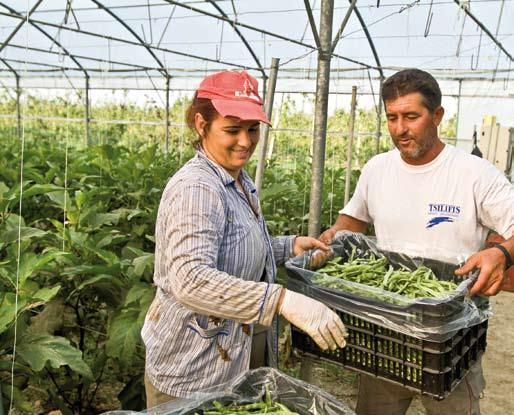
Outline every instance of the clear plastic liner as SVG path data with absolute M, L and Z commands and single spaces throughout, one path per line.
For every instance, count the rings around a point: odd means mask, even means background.
M 337 400 L 326 392 L 317 387 L 291 377 L 275 369 L 265 367 L 245 372 L 230 382 L 207 389 L 196 393 L 188 399 L 180 399 L 160 405 L 143 412 L 125 411 L 112 411 L 104 413 L 111 415 L 127 415 L 141 413 L 160 415 L 185 415 L 202 414 L 204 410 L 213 408 L 213 402 L 217 401 L 225 405 L 240 405 L 264 400 L 265 394 L 269 392 L 273 402 L 284 404 L 288 409 L 301 415 L 355 415 L 354 411 L 345 404 Z
M 319 251 L 309 252 L 290 260 L 286 264 L 288 279 L 288 288 L 321 301 L 331 307 L 399 332 L 421 339 L 442 342 L 452 337 L 459 330 L 481 323 L 492 315 L 488 299 L 480 295 L 471 298 L 467 295 L 478 274 L 477 272 L 471 273 L 464 279 L 455 276 L 454 272 L 459 266 L 459 256 L 447 253 L 446 258 L 451 257 L 455 258 L 455 264 L 422 257 L 414 257 L 398 252 L 389 251 L 379 248 L 375 239 L 362 234 L 345 231 L 336 234 L 331 246 L 332 252 L 331 256 L 323 255 Z M 324 277 L 325 281 L 331 278 L 337 281 L 337 289 L 318 286 L 314 283 L 321 275 L 314 270 L 323 267 L 330 258 L 341 256 L 345 262 L 353 253 L 354 258 L 367 256 L 371 253 L 376 256 L 385 256 L 394 268 L 405 267 L 412 271 L 423 265 L 433 270 L 439 280 L 453 281 L 458 285 L 456 289 L 438 297 L 428 298 L 411 298 L 379 288 L 340 279 L 336 277 Z

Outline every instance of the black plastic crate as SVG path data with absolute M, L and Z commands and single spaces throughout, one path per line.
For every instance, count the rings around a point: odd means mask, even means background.
M 487 320 L 472 327 L 460 330 L 451 338 L 443 342 L 433 342 L 412 337 L 340 311 L 336 311 L 344 322 L 348 333 L 347 344 L 344 349 L 322 351 L 309 336 L 293 327 L 292 335 L 293 347 L 305 353 L 342 365 L 347 368 L 376 376 L 440 400 L 445 398 L 455 387 L 486 349 Z
M 460 327 L 479 323 L 487 318 L 489 307 L 489 297 L 475 296 L 468 300 L 466 290 L 461 288 L 442 298 L 430 298 L 408 299 L 404 297 L 398 304 L 374 297 L 373 289 L 363 284 L 351 283 L 358 291 L 330 288 L 316 285 L 312 280 L 316 273 L 315 269 L 310 268 L 310 254 L 304 254 L 286 262 L 285 266 L 288 277 L 286 288 L 302 293 L 320 301 L 333 308 L 358 315 L 365 320 L 367 316 L 380 315 L 382 320 L 405 328 L 406 333 L 412 332 L 411 328 L 415 327 L 421 334 L 417 335 L 433 342 L 443 342 L 455 336 Z M 415 269 L 422 264 L 433 270 L 438 279 L 463 282 L 453 274 L 458 265 L 428 258 L 410 257 L 400 253 L 378 249 L 372 239 L 360 234 L 348 233 L 341 235 L 331 247 L 337 257 L 341 257 L 344 263 L 351 253 L 355 257 L 364 257 L 372 253 L 383 256 L 396 268 L 403 267 Z M 456 320 L 463 323 L 454 329 Z M 475 320 L 468 320 L 471 315 Z M 375 320 L 376 325 L 381 321 Z M 471 309 L 476 308 L 478 313 Z M 403 335 L 397 332 L 398 337 Z

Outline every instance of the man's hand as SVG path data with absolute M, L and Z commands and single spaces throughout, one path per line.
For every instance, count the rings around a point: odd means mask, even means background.
M 335 235 L 338 231 L 339 229 L 334 228 L 336 227 L 331 227 L 325 231 L 319 236 L 319 240 L 325 244 L 327 244 L 327 245 L 331 243 Z
M 506 277 L 501 287 L 502 291 L 505 291 L 514 292 L 514 266 L 509 268 L 509 269 L 505 271 Z
M 294 242 L 293 251 L 294 255 L 297 256 L 309 250 L 318 248 L 323 251 L 329 251 L 329 247 L 324 243 L 314 238 L 310 237 L 303 237 L 299 236 L 301 237 L 296 237 Z
M 481 294 L 488 296 L 496 295 L 502 288 L 505 278 L 505 273 L 506 259 L 502 252 L 498 249 L 493 247 L 478 252 L 471 256 L 462 267 L 455 271 L 456 275 L 462 276 L 477 268 L 481 269 L 478 278 L 469 291 L 470 296 Z
M 350 216 L 344 214 L 340 214 L 337 219 L 333 226 L 326 230 L 320 235 L 319 240 L 326 244 L 330 244 L 334 237 L 337 232 L 343 230 L 347 230 L 353 232 L 362 233 L 366 230 L 368 225 L 367 223 Z

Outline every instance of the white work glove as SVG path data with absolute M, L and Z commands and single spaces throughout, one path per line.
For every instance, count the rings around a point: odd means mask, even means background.
M 304 295 L 286 289 L 282 303 L 278 312 L 281 315 L 291 323 L 305 332 L 316 342 L 318 346 L 324 350 L 330 349 L 334 350 L 338 347 L 343 348 L 346 344 L 345 338 L 346 334 L 344 325 L 338 315 L 322 303 Z

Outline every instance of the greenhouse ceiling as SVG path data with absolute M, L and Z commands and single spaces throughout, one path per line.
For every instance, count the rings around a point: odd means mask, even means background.
M 317 40 L 309 22 L 309 15 L 319 30 L 321 0 L 206 0 L 177 1 L 171 0 L 21 0 L 0 1 L 0 61 L 1 77 L 84 77 L 88 78 L 131 77 L 189 77 L 220 69 L 246 68 L 265 77 L 269 72 L 272 57 L 280 58 L 280 76 L 303 79 L 315 77 L 317 57 Z M 362 76 L 363 71 L 374 77 L 405 67 L 416 67 L 428 70 L 440 78 L 463 79 L 473 78 L 509 80 L 514 68 L 512 64 L 514 52 L 514 0 L 424 0 L 402 1 L 358 0 L 341 34 L 337 36 L 352 1 L 334 1 L 332 37 L 340 38 L 332 53 L 331 72 L 345 77 Z

